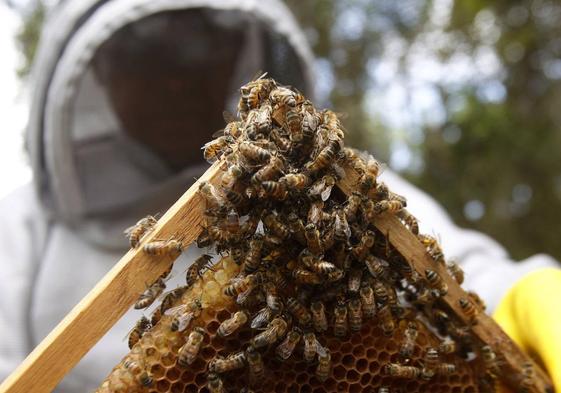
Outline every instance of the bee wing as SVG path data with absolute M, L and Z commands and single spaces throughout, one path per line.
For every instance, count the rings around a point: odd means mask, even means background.
M 333 186 L 327 186 L 321 193 L 320 195 L 323 202 L 327 201 L 329 199 Z
M 327 351 L 325 347 L 323 346 L 316 340 L 316 345 L 315 343 L 316 349 L 316 353 L 319 355 L 317 356 L 323 357 L 327 356 Z
M 213 139 L 214 138 L 220 137 L 224 135 L 224 129 L 220 129 L 218 130 L 211 135 Z M 204 148 L 205 147 L 201 148 L 204 149 Z
M 241 293 L 237 296 L 236 302 L 239 304 L 243 304 L 251 294 L 253 290 L 253 287 L 250 287 L 245 291 Z
M 174 307 L 173 307 L 169 309 L 164 312 L 164 315 L 176 315 L 183 312 L 187 309 L 188 305 L 186 304 L 181 304 L 181 305 Z
M 225 111 L 222 112 L 223 118 L 226 123 L 229 123 L 237 121 L 237 118 L 230 112 L 225 110 Z
M 131 234 L 136 227 L 136 225 L 132 225 L 134 226 L 131 226 L 125 229 L 123 232 L 124 233 L 126 237 L 130 237 Z
M 194 318 L 194 314 L 193 312 L 189 312 L 180 317 L 180 321 L 178 327 L 178 331 L 181 332 L 186 329 Z
M 271 311 L 268 307 L 264 307 L 259 311 L 253 319 L 251 323 L 251 328 L 255 329 L 260 328 L 264 326 L 269 323 L 272 315 Z

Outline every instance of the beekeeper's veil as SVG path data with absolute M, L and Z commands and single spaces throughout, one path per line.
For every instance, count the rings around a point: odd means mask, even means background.
M 165 209 L 187 188 L 206 166 L 202 161 L 200 148 L 223 123 L 222 112 L 225 107 L 232 109 L 237 89 L 261 69 L 284 84 L 292 85 L 311 95 L 311 55 L 301 31 L 285 6 L 276 0 L 70 0 L 61 3 L 55 11 L 42 37 L 34 72 L 34 94 L 28 135 L 36 186 L 42 202 L 55 217 L 63 220 L 90 240 L 108 247 L 116 247 L 123 243 L 117 232 L 143 215 Z

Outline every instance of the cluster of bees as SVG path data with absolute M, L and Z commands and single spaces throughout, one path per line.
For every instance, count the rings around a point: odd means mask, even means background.
M 443 264 L 460 285 L 463 281 L 463 272 L 457 264 L 447 261 L 435 237 L 420 234 L 417 220 L 405 209 L 407 199 L 390 191 L 378 178 L 382 167 L 375 159 L 343 146 L 344 130 L 336 114 L 329 110 L 318 110 L 297 91 L 280 85 L 264 75 L 242 87 L 238 109 L 239 117 L 229 122 L 219 137 L 204 146 L 204 156 L 208 161 L 225 160 L 227 169 L 217 184 L 202 183 L 199 190 L 206 202 L 204 229 L 197 241 L 198 246 L 231 258 L 242 268 L 224 289 L 225 294 L 235 299 L 240 309 L 218 327 L 218 336 L 226 337 L 248 325 L 254 332 L 253 337 L 240 345 L 239 351 L 214 359 L 209 363 L 207 388 L 212 393 L 225 392 L 223 373 L 247 367 L 251 384 L 261 380 L 266 372 L 263 357 L 264 350 L 272 348 L 281 361 L 300 354 L 307 361 L 316 363 L 316 377 L 324 382 L 331 373 L 331 353 L 318 337 L 325 334 L 341 337 L 360 331 L 363 323 L 377 323 L 389 339 L 403 320 L 407 325 L 400 344 L 400 360 L 384 364 L 383 373 L 396 378 L 431 380 L 437 376 L 455 374 L 456 364 L 443 360 L 453 354 L 467 359 L 477 357 L 485 364 L 481 385 L 485 390 L 494 391 L 494 383 L 500 372 L 499 360 L 491 348 L 477 343 L 469 332 L 485 304 L 473 293 L 460 300 L 460 306 L 471 324 L 464 325 L 438 301 L 449 289 L 435 270 L 427 269 L 423 277 L 390 244 L 387 236 L 371 225 L 380 214 L 395 214 L 424 245 L 436 264 Z M 200 326 L 187 332 L 190 324 L 201 312 L 200 301 L 172 307 L 185 291 L 208 269 L 212 269 L 212 257 L 204 253 L 187 270 L 186 285 L 167 293 L 150 319 L 143 316 L 129 336 L 130 348 L 165 314 L 173 316 L 172 330 L 186 332 L 187 340 L 178 353 L 178 364 L 186 368 L 197 358 L 206 333 Z M 424 361 L 413 363 L 411 357 L 415 348 L 419 324 L 432 325 L 442 339 L 438 347 L 424 348 Z M 144 243 L 143 250 L 150 255 L 180 255 L 183 245 L 175 240 Z M 167 271 L 142 294 L 134 307 L 140 309 L 147 307 L 164 292 Z M 132 247 L 137 247 L 141 239 L 157 223 L 153 217 L 147 217 L 127 231 Z M 348 167 L 360 175 L 356 191 L 347 197 L 335 185 L 345 177 Z M 141 384 L 148 387 L 152 382 L 150 374 L 140 373 Z

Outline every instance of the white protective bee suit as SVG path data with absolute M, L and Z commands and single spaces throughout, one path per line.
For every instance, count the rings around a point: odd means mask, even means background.
M 129 247 L 121 231 L 147 214 L 163 213 L 207 166 L 205 162 L 192 163 L 179 170 L 170 168 L 166 160 L 130 135 L 116 111 L 119 96 L 109 99 L 103 77 L 103 58 L 93 67 L 103 45 L 117 38 L 124 28 L 135 40 L 129 43 L 135 50 L 173 25 L 173 41 L 178 64 L 221 62 L 216 46 L 204 39 L 214 28 L 226 37 L 238 37 L 239 54 L 234 61 L 225 94 L 219 102 L 210 102 L 219 117 L 223 107 L 231 108 L 240 85 L 246 82 L 260 69 L 283 83 L 295 86 L 311 97 L 313 81 L 311 53 L 304 36 L 286 7 L 277 0 L 68 0 L 60 4 L 52 14 L 41 39 L 32 80 L 33 97 L 28 129 L 28 143 L 34 174 L 34 183 L 17 190 L 0 203 L 0 379 L 4 379 L 116 262 Z M 445 254 L 460 261 L 467 275 L 466 286 L 479 292 L 492 309 L 506 290 L 521 276 L 536 268 L 556 265 L 555 261 L 543 254 L 515 265 L 501 246 L 483 234 L 458 228 L 435 201 L 388 170 L 382 177 L 392 190 L 407 197 L 409 210 L 418 217 L 423 232 L 440 234 Z M 82 392 L 94 390 L 128 350 L 124 337 L 142 313 L 132 310 L 91 350 L 57 388 L 57 392 Z M 184 278 L 185 262 L 194 258 L 196 251 L 190 248 L 174 268 L 175 278 L 168 282 L 168 288 L 175 288 Z M 196 132 L 208 140 L 216 128 L 191 129 L 187 123 L 182 140 L 189 141 Z M 179 83 L 200 78 L 201 74 L 184 72 Z M 151 99 L 152 90 L 140 88 L 138 95 Z M 201 104 L 211 99 L 202 94 L 196 98 Z M 189 149 L 199 153 L 200 144 L 192 145 Z M 169 138 L 169 145 L 175 145 L 180 139 Z M 162 56 L 164 66 L 170 60 Z

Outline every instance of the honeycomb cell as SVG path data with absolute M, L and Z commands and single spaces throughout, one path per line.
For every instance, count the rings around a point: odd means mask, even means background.
M 353 348 L 353 352 L 352 352 L 354 357 L 357 358 L 364 356 L 365 352 L 365 350 L 364 346 L 360 345 L 358 345 Z
M 339 381 L 344 380 L 344 379 L 346 375 L 346 370 L 344 366 L 343 365 L 339 365 L 333 369 L 333 377 Z
M 170 352 L 167 352 L 163 353 L 160 359 L 161 363 L 164 367 L 169 367 L 175 364 L 176 360 L 176 355 Z
M 352 382 L 357 382 L 360 378 L 360 374 L 356 371 L 352 369 L 350 370 L 348 370 L 346 374 L 346 380 Z
M 162 365 L 156 364 L 150 368 L 150 374 L 151 374 L 153 378 L 158 379 L 162 378 L 164 375 L 166 370 L 165 369 Z
M 362 388 L 359 384 L 350 384 L 348 392 L 351 393 L 361 393 L 363 389 Z
M 183 384 L 179 383 L 173 383 L 170 388 L 170 393 L 182 393 L 183 391 Z
M 342 344 L 340 349 L 341 353 L 346 354 L 350 354 L 352 351 L 353 346 L 351 343 L 347 342 L 344 342 L 346 343 Z
M 163 393 L 167 392 L 170 386 L 169 382 L 165 380 L 161 380 L 156 383 L 156 388 L 158 392 Z
M 178 369 L 176 368 L 172 368 L 168 370 L 167 369 L 166 376 L 167 380 L 171 382 L 172 383 L 178 381 L 180 377 L 180 373 Z
M 368 360 L 363 358 L 359 359 L 358 359 L 356 363 L 356 370 L 361 373 L 364 373 L 368 368 Z
M 221 310 L 218 314 L 217 312 L 216 318 L 220 323 L 227 319 L 228 319 L 231 317 L 231 313 L 227 310 Z
M 354 364 L 354 359 L 355 359 L 353 355 L 345 355 L 342 360 L 342 364 L 347 368 L 349 368 L 353 366 Z
M 368 386 L 371 382 L 372 378 L 370 374 L 363 372 L 365 371 L 358 371 L 362 374 L 361 376 L 360 383 L 362 387 L 364 387 Z
M 349 385 L 348 383 L 343 381 L 344 382 L 339 382 L 337 385 L 337 391 L 344 392 L 348 391 Z
M 376 359 L 378 356 L 378 352 L 373 348 L 369 348 L 366 352 L 366 357 L 369 359 Z

